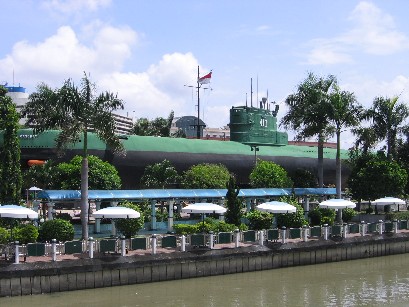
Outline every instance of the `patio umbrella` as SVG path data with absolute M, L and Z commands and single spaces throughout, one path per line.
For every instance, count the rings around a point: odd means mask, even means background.
M 96 218 L 109 218 L 113 219 L 130 218 L 139 218 L 141 214 L 137 211 L 130 208 L 124 207 L 106 207 L 108 208 L 101 209 L 94 212 L 93 215 Z
M 351 201 L 343 199 L 330 199 L 320 203 L 319 206 L 321 208 L 325 208 L 334 209 L 338 211 L 338 222 L 342 224 L 342 209 L 349 208 L 355 208 L 356 204 Z
M 351 201 L 343 199 L 330 199 L 325 201 L 324 201 L 319 204 L 319 207 L 322 208 L 336 209 L 355 208 L 356 206 L 356 204 Z
M 2 205 L 4 206 L 0 206 L 0 217 L 16 218 L 23 219 L 36 219 L 39 217 L 38 212 L 35 212 L 35 211 L 28 208 L 16 205 Z
M 398 205 L 398 212 L 399 210 L 399 205 L 402 204 L 406 204 L 406 201 L 403 200 L 398 198 L 392 197 L 385 197 L 377 199 L 371 203 L 377 206 L 388 205 Z
M 271 202 L 266 202 L 258 205 L 256 208 L 257 210 L 266 212 L 275 213 L 294 213 L 298 210 L 297 209 L 296 207 L 287 203 L 278 201 L 269 201 Z
M 206 214 L 210 214 L 212 213 L 217 214 L 221 214 L 226 213 L 227 209 L 219 205 L 211 203 L 197 203 L 193 204 L 190 204 L 180 210 L 184 213 L 189 213 Z
M 297 209 L 296 207 L 287 203 L 278 201 L 269 201 L 271 202 L 266 202 L 258 205 L 257 204 L 256 209 L 260 211 L 278 214 L 294 213 L 298 210 Z M 274 229 L 277 225 L 277 218 L 275 215 L 273 218 L 273 227 Z

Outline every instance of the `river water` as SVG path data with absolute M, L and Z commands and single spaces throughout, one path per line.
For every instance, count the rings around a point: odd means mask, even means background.
M 237 274 L 144 284 L 49 294 L 19 297 L 0 298 L 0 306 L 76 306 L 131 306 L 212 306 L 216 307 L 223 306 L 338 306 L 409 306 L 409 255 L 404 254 L 359 260 L 287 268 Z

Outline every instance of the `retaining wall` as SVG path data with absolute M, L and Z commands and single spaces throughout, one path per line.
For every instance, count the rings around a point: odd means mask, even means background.
M 143 283 L 237 273 L 288 267 L 349 260 L 400 254 L 409 252 L 409 233 L 400 233 L 346 238 L 339 241 L 323 240 L 282 244 L 269 242 L 265 246 L 255 245 L 244 247 L 215 250 L 205 249 L 193 249 L 187 252 L 179 252 L 151 255 L 143 255 L 123 257 L 113 255 L 98 258 L 51 262 L 40 262 L 13 264 L 4 262 L 0 263 L 0 296 L 16 296 L 95 288 Z

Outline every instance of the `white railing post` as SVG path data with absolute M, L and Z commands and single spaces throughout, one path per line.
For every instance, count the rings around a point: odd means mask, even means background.
M 186 237 L 187 236 L 183 235 L 181 237 L 181 251 L 184 252 L 186 251 Z
M 126 240 L 124 236 L 121 236 L 121 256 L 125 256 L 126 254 Z
M 306 242 L 308 241 L 308 229 L 307 225 L 303 225 L 302 227 L 303 235 L 303 241 Z
M 383 233 L 383 221 L 381 220 L 379 220 L 378 225 L 378 232 L 381 236 Z
M 151 239 L 151 245 L 152 251 L 152 255 L 155 255 L 157 252 L 157 236 L 156 234 L 152 234 Z
M 393 230 L 396 235 L 398 232 L 398 222 L 395 218 L 395 220 L 393 220 Z
M 323 225 L 324 229 L 324 240 L 328 240 L 329 235 L 328 231 L 329 233 L 329 229 L 328 224 L 325 224 Z
M 52 239 L 52 260 L 54 263 L 57 259 L 56 260 L 57 256 L 57 251 L 56 249 L 57 241 L 56 239 Z
M 346 238 L 347 238 L 348 229 L 348 225 L 349 224 L 345 223 L 343 225 L 343 237 Z
M 263 246 L 264 244 L 264 232 L 265 231 L 261 230 L 259 232 L 259 245 Z
M 366 225 L 365 221 L 361 221 L 361 236 L 365 236 L 366 230 Z
M 235 235 L 235 247 L 238 248 L 239 246 L 239 238 L 240 234 L 239 229 L 237 229 L 234 231 Z
M 212 249 L 214 248 L 214 235 L 213 231 L 210 231 L 209 234 L 209 248 Z
M 88 245 L 89 252 L 89 258 L 92 259 L 94 258 L 94 241 L 93 237 L 89 237 L 88 242 L 89 247 Z
M 286 231 L 287 233 L 286 228 L 284 225 L 281 230 L 282 245 L 283 244 L 287 243 L 286 242 Z
M 15 241 L 14 243 L 15 245 L 15 262 L 13 263 L 18 264 L 19 264 L 19 241 Z

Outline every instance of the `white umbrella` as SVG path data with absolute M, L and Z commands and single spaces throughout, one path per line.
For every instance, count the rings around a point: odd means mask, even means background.
M 266 202 L 258 205 L 256 208 L 257 210 L 267 212 L 279 214 L 277 213 L 294 213 L 298 210 L 297 209 L 296 207 L 287 203 L 278 201 L 269 201 L 271 202 Z
M 2 205 L 4 206 L 0 206 L 0 217 L 16 218 L 23 219 L 36 219 L 39 217 L 37 212 L 28 208 L 16 205 Z
M 330 199 L 325 201 L 324 201 L 319 204 L 319 207 L 322 208 L 336 209 L 355 208 L 356 206 L 356 204 L 351 201 L 343 199 Z
M 110 218 L 114 219 L 123 218 L 139 218 L 141 214 L 137 211 L 130 208 L 124 207 L 106 207 L 108 208 L 101 209 L 94 212 L 93 215 L 96 218 Z
M 376 199 L 376 200 L 372 202 L 372 204 L 376 205 L 380 205 L 397 204 L 405 204 L 407 203 L 403 200 L 398 198 L 392 197 L 383 197 L 385 198 Z
M 212 213 L 221 214 L 226 213 L 227 209 L 219 205 L 211 203 L 196 203 L 194 204 L 190 204 L 180 210 L 184 213 L 210 214 Z
M 38 191 L 42 190 L 42 189 L 35 186 L 31 187 L 27 190 L 32 191 Z

